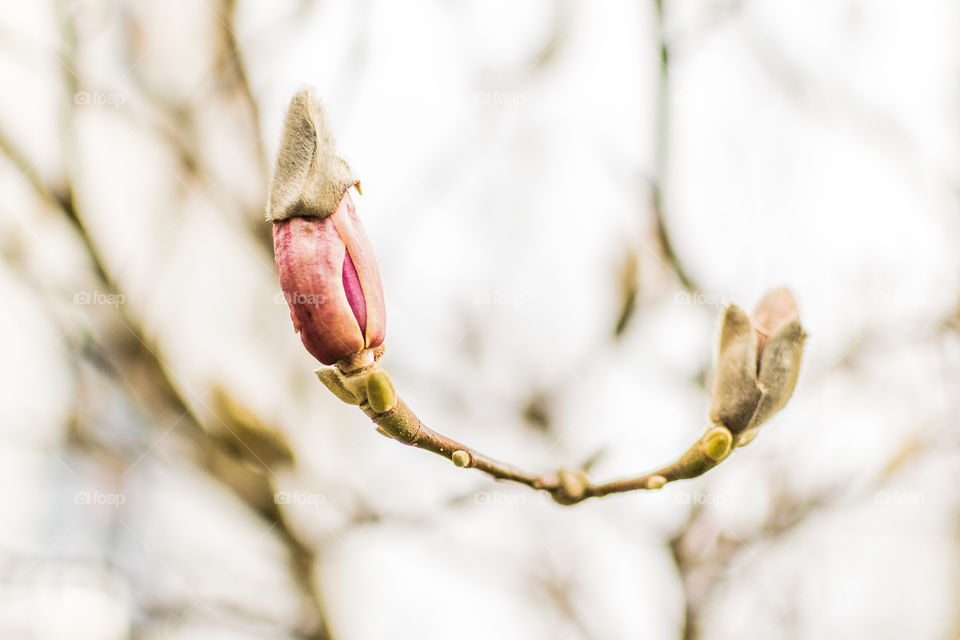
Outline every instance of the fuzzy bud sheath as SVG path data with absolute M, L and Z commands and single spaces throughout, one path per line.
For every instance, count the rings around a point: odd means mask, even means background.
M 294 326 L 307 350 L 323 364 L 331 365 L 366 349 L 381 346 L 385 335 L 385 311 L 381 281 L 374 253 L 347 190 L 358 183 L 346 162 L 337 156 L 321 105 L 306 89 L 293 97 L 286 117 L 268 205 L 267 220 L 273 223 L 274 251 L 281 287 L 288 304 Z
M 754 436 L 759 426 L 786 405 L 792 394 L 797 381 L 806 334 L 801 326 L 796 302 L 788 289 L 778 288 L 767 293 L 757 306 L 752 318 L 735 305 L 731 305 L 725 310 L 719 343 L 709 414 L 712 423 L 727 428 L 741 446 L 748 443 Z
M 717 465 L 730 455 L 734 448 L 748 444 L 756 434 L 759 427 L 788 402 L 797 382 L 804 343 L 806 335 L 800 323 L 796 303 L 788 288 L 778 288 L 767 293 L 758 305 L 752 317 L 733 304 L 725 309 L 720 334 L 716 366 L 714 371 L 709 416 L 712 424 L 690 448 L 675 462 L 645 477 L 646 489 L 658 489 L 668 482 L 699 476 Z

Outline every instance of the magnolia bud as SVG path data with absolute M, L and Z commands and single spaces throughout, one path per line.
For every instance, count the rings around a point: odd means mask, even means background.
M 385 312 L 381 282 L 374 254 L 347 189 L 357 183 L 345 162 L 338 157 L 319 102 L 305 90 L 295 96 L 288 111 L 270 195 L 267 219 L 273 222 L 274 250 L 281 286 L 289 306 L 294 327 L 308 351 L 322 363 L 329 365 L 363 350 L 382 345 L 385 333 Z
M 755 434 L 756 429 L 787 403 L 797 382 L 804 342 L 806 335 L 800 324 L 796 303 L 788 288 L 779 288 L 768 293 L 761 301 L 751 318 L 733 304 L 725 310 L 721 333 L 710 408 L 710 418 L 713 423 L 725 427 L 742 444 L 746 444 Z

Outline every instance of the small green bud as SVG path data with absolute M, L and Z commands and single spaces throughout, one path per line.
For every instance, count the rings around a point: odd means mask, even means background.
M 369 373 L 366 377 L 366 387 L 367 401 L 373 411 L 378 414 L 385 413 L 393 409 L 396 404 L 397 400 L 396 394 L 392 383 L 387 373 L 379 368 Z
M 458 450 L 453 453 L 451 458 L 456 467 L 464 468 L 470 465 L 471 459 L 471 455 L 466 451 L 462 450 Z
M 729 454 L 732 444 L 732 436 L 729 430 L 722 426 L 715 426 L 706 433 L 701 439 L 700 446 L 703 453 L 709 458 L 714 461 L 720 461 Z
M 667 479 L 661 475 L 655 475 L 647 480 L 647 489 L 653 490 L 657 490 L 663 487 L 667 483 Z

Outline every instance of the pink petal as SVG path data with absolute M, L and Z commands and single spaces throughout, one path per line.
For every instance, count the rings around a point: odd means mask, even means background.
M 374 252 L 362 225 L 349 192 L 344 195 L 339 207 L 331 219 L 345 244 L 359 281 L 365 303 L 365 313 L 364 334 L 366 347 L 374 347 L 382 344 L 385 336 L 385 308 L 381 280 Z
M 359 277 L 355 266 L 348 251 L 346 251 L 344 258 L 342 272 L 342 281 L 346 297 L 355 316 L 359 325 L 361 332 L 365 331 L 366 325 L 366 304 Z
M 767 339 L 785 325 L 799 317 L 796 301 L 788 288 L 781 287 L 768 292 L 758 304 L 753 313 L 752 322 L 758 333 L 758 354 L 760 353 Z
M 326 365 L 364 349 L 363 334 L 343 287 L 343 266 L 347 251 L 331 219 L 294 217 L 273 224 L 275 255 L 281 286 L 304 345 L 311 354 Z

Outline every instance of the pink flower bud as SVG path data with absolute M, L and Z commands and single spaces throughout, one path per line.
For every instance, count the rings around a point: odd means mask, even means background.
M 382 345 L 385 333 L 385 312 L 381 281 L 373 251 L 347 191 L 356 181 L 345 162 L 337 156 L 319 103 L 303 90 L 292 101 L 288 112 L 270 198 L 268 220 L 273 221 L 274 250 L 281 286 L 289 306 L 294 326 L 307 350 L 322 363 L 329 365 L 365 349 Z

